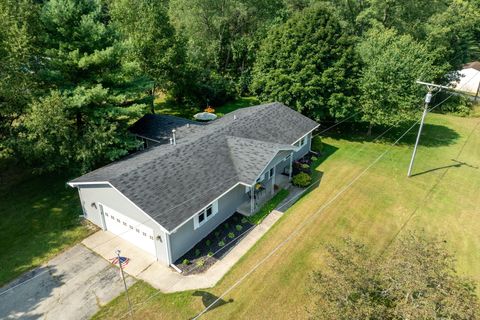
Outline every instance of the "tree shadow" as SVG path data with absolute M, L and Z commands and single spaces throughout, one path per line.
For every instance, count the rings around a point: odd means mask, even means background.
M 191 295 L 194 296 L 199 296 L 202 298 L 202 302 L 205 308 L 210 307 L 208 306 L 213 305 L 208 310 L 212 310 L 222 306 L 226 304 L 234 302 L 233 298 L 228 300 L 228 301 L 221 299 L 218 297 L 206 291 L 201 291 L 197 290 Z
M 24 274 L 0 289 L 0 319 L 18 318 L 27 319 L 35 319 L 42 318 L 43 314 L 36 310 L 40 303 L 51 296 L 54 289 L 61 287 L 64 283 L 64 274 L 58 274 L 56 267 L 39 267 Z
M 370 136 L 366 134 L 363 127 L 355 127 L 348 131 L 332 132 L 328 136 L 332 138 L 344 139 L 344 140 L 356 142 L 368 142 L 374 140 L 385 143 L 394 143 L 414 124 L 412 123 L 408 123 L 395 128 L 391 129 L 380 138 L 378 140 L 376 137 L 386 131 L 390 127 L 386 126 L 378 126 L 373 129 Z M 446 146 L 454 144 L 461 136 L 454 130 L 448 127 L 441 125 L 428 123 L 423 125 L 422 133 L 419 145 L 427 147 L 431 147 Z M 418 125 L 417 125 L 407 133 L 397 144 L 400 145 L 414 145 L 418 131 Z
M 325 143 L 323 143 L 323 147 L 321 152 L 318 155 L 318 160 L 313 162 L 312 164 L 312 168 L 315 169 L 317 167 L 332 155 L 338 150 L 338 148 L 332 145 Z
M 450 160 L 456 163 L 448 165 L 447 165 L 431 169 L 421 172 L 414 174 L 412 174 L 412 177 L 421 175 L 444 169 L 453 168 L 458 168 L 464 166 L 469 167 L 473 169 L 478 169 L 478 166 L 471 165 L 465 162 L 460 161 L 453 159 Z

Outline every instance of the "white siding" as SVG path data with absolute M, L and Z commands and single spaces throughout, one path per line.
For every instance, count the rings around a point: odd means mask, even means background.
M 131 219 L 152 229 L 154 234 L 157 260 L 168 265 L 170 264 L 167 253 L 166 235 L 156 222 L 147 216 L 121 194 L 116 190 L 107 184 L 101 184 L 97 185 L 81 185 L 78 189 L 85 213 L 86 218 L 103 229 L 105 227 L 102 218 L 100 211 L 99 202 L 122 214 Z M 95 202 L 95 206 L 91 205 Z

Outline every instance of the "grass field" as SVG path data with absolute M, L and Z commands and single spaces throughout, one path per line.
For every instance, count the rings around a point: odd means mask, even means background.
M 230 287 L 307 219 L 311 218 L 300 233 L 279 250 L 235 288 L 222 298 L 222 302 L 201 318 L 210 319 L 297 319 L 306 317 L 308 275 L 311 271 L 322 267 L 326 243 L 338 243 L 341 237 L 350 236 L 371 246 L 379 254 L 400 236 L 411 229 L 446 240 L 450 251 L 457 256 L 458 273 L 472 277 L 480 284 L 480 196 L 480 118 L 463 118 L 445 115 L 429 114 L 415 165 L 415 177 L 406 178 L 406 172 L 415 136 L 416 128 L 395 147 L 390 148 L 389 144 L 402 134 L 402 130 L 391 131 L 385 140 L 372 142 L 365 136 L 350 137 L 332 136 L 324 139 L 327 146 L 328 155 L 317 169 L 321 178 L 320 185 L 294 205 L 279 221 L 234 267 L 214 289 L 174 294 L 158 294 L 148 300 L 155 291 L 145 283 L 139 283 L 132 288 L 133 301 L 136 306 L 136 319 L 183 319 L 193 316 Z M 388 148 L 389 153 L 322 212 L 318 212 L 323 204 L 357 176 L 375 159 Z M 116 319 L 125 312 L 125 296 L 120 296 L 100 311 L 96 318 Z
M 50 176 L 33 176 L 25 177 L 23 181 L 10 181 L 2 186 L 0 194 L 0 285 L 4 284 L 23 273 L 42 264 L 63 250 L 80 241 L 92 231 L 80 224 L 78 217 L 80 213 L 81 215 L 77 191 L 64 185 L 68 178 L 49 175 Z

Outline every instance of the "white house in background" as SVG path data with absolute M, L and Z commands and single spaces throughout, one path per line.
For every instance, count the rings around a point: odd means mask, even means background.
M 170 265 L 237 211 L 245 215 L 254 214 L 261 203 L 270 198 L 290 181 L 293 161 L 306 155 L 310 151 L 312 132 L 320 125 L 279 102 L 236 110 L 219 119 L 206 123 L 200 123 L 172 116 L 146 115 L 132 127 L 132 132 L 143 139 L 147 148 L 132 155 L 70 181 L 68 185 L 78 188 L 81 204 L 85 218 L 102 228 L 116 234 L 157 258 L 162 263 Z
M 459 71 L 461 77 L 458 81 L 454 83 L 456 90 L 466 92 L 474 95 L 478 94 L 480 87 L 480 61 L 476 61 L 467 64 L 463 66 L 463 69 Z

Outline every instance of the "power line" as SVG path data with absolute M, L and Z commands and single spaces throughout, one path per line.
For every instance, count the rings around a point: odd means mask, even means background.
M 338 198 L 345 192 L 369 170 L 377 163 L 402 139 L 421 121 L 418 120 L 410 127 L 386 150 L 382 153 L 369 165 L 359 174 L 336 194 L 325 203 L 316 211 L 304 220 L 295 230 L 290 233 L 290 235 L 281 242 L 268 254 L 231 286 L 226 290 L 214 301 L 194 317 L 193 320 L 198 319 L 217 303 L 227 294 L 230 292 L 240 284 L 266 261 L 300 232 L 316 215 L 320 213 Z M 452 93 L 449 97 L 429 110 L 432 111 L 451 97 Z
M 48 272 L 49 272 L 48 267 L 47 269 L 22 282 L 15 285 L 1 292 L 0 291 L 0 296 L 1 296 L 35 279 Z M 111 238 L 90 248 L 92 250 L 96 249 L 118 238 L 123 234 L 131 231 L 126 229 L 126 231 L 116 234 Z M 186 200 L 167 209 L 167 211 L 161 213 L 169 212 L 176 208 L 197 198 L 203 195 L 207 194 L 207 192 L 202 193 L 194 196 Z M 356 112 L 356 113 L 344 119 L 338 123 L 322 131 L 323 133 L 335 127 L 341 123 L 351 118 L 360 113 L 361 112 Z M 150 221 L 160 215 L 159 214 L 151 216 L 142 222 L 140 222 L 134 227 L 137 227 L 145 223 Z M 228 182 L 239 178 L 236 176 L 232 176 L 223 182 Z M 210 191 L 213 189 L 218 188 L 218 186 L 214 186 L 203 191 Z M 68 259 L 64 262 L 71 260 L 75 256 L 73 256 Z
M 48 272 L 48 267 L 46 270 L 39 273 L 32 277 L 5 290 L 0 292 L 0 296 L 1 296 L 19 287 Z M 319 133 L 323 133 L 333 128 L 351 118 L 360 113 L 360 110 L 354 114 L 333 125 Z M 130 231 L 128 229 L 127 231 L 117 234 L 113 237 L 91 248 L 92 250 L 101 246 L 115 239 L 120 236 L 120 235 Z M 199 195 L 191 198 L 168 209 L 171 211 L 175 207 L 182 205 L 187 202 L 190 201 L 199 196 Z M 454 94 L 452 94 L 443 101 L 430 110 L 432 110 L 450 98 Z M 142 222 L 139 223 L 135 226 L 139 226 L 146 222 L 150 221 L 150 218 Z M 473 79 L 473 77 L 463 85 L 464 86 Z M 217 186 L 207 189 L 210 190 L 217 187 Z M 73 255 L 71 258 L 67 259 L 67 261 L 73 259 Z M 237 177 L 231 177 L 232 180 Z M 158 216 L 151 216 L 152 218 Z M 419 122 L 417 121 L 414 125 Z M 390 130 L 391 128 L 387 129 Z M 318 134 L 314 135 L 317 136 Z M 74 278 L 70 279 L 71 280 Z
M 305 189 L 302 193 L 291 199 L 284 204 L 283 203 L 282 207 L 287 205 L 291 202 L 295 201 L 304 194 L 311 188 L 316 185 L 316 183 L 320 181 L 320 179 L 316 179 L 318 180 L 312 182 L 310 186 Z M 144 305 L 149 301 L 162 292 L 158 290 L 146 299 L 137 305 L 141 305 L 140 304 Z M 369 142 L 374 142 L 382 137 L 393 128 L 396 126 L 394 125 L 393 125 L 372 140 Z M 357 150 L 354 154 L 355 155 L 359 153 L 365 149 L 367 145 L 363 145 L 362 147 Z M 134 311 L 137 311 L 142 309 L 142 307 L 135 309 L 134 307 Z M 121 319 L 125 318 L 125 314 L 124 316 L 119 319 Z
M 426 194 L 422 201 L 416 207 L 400 227 L 393 237 L 387 244 L 384 248 L 380 253 L 379 256 L 382 256 L 394 242 L 407 225 L 415 215 L 421 207 L 424 202 L 432 195 L 434 190 L 440 183 L 449 171 L 450 167 L 448 167 L 439 177 Z M 457 155 L 456 158 L 459 158 L 463 151 L 466 145 L 475 131 L 480 125 L 480 120 L 474 127 L 468 136 Z

